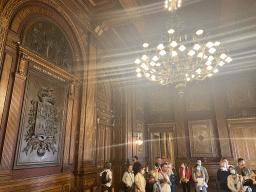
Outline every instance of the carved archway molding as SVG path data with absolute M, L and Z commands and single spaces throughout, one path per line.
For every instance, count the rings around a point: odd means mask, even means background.
M 77 51 L 76 53 L 76 62 L 79 62 L 82 68 L 78 71 L 83 71 L 82 78 L 86 78 L 87 64 L 87 32 L 82 29 L 81 27 L 77 26 L 64 10 L 62 9 L 60 5 L 63 4 L 61 0 L 39 0 L 35 2 L 40 3 L 45 6 L 43 7 L 30 5 L 29 7 L 21 7 L 26 3 L 33 3 L 33 1 L 27 0 L 9 0 L 0 16 L 0 68 L 3 63 L 5 47 L 7 43 L 7 38 L 10 28 L 15 32 L 19 33 L 19 28 L 22 24 L 23 20 L 28 17 L 32 14 L 41 13 L 51 18 L 56 22 L 58 22 L 58 19 L 61 18 L 67 23 L 69 24 L 69 30 L 65 31 L 69 33 L 68 37 L 71 37 L 76 40 L 77 48 L 81 54 L 79 56 Z M 82 97 L 85 97 L 86 93 L 86 82 L 84 82 L 82 88 Z M 80 132 L 83 136 L 85 127 L 83 124 L 83 119 L 81 119 L 81 123 Z M 48 7 L 59 14 L 54 14 L 50 11 L 44 8 Z M 81 117 L 85 117 L 85 110 L 81 109 Z M 82 158 L 79 157 L 78 164 L 81 164 Z M 82 151 L 79 149 L 79 156 L 81 156 Z M 81 137 L 79 142 L 83 141 L 83 137 Z M 14 24 L 14 22 L 16 22 L 16 29 Z M 33 8 L 29 12 L 29 8 Z M 81 104 L 85 106 L 85 102 Z
M 16 24 L 21 24 L 22 20 L 23 19 L 27 16 L 32 13 L 31 11 L 38 11 L 51 18 L 58 21 L 57 16 L 53 16 L 55 15 L 50 11 L 41 7 L 38 7 L 34 6 L 31 10 L 31 6 L 27 8 L 21 9 L 17 14 L 17 11 L 23 4 L 27 2 L 32 2 L 28 0 L 10 0 L 5 7 L 1 15 L 0 16 L 0 64 L 2 65 L 4 51 L 8 33 L 9 27 L 16 32 L 18 32 L 18 28 L 13 26 L 20 26 Z M 85 51 L 86 49 L 84 41 L 81 37 L 79 32 L 77 28 L 70 17 L 67 14 L 61 7 L 62 6 L 58 5 L 63 3 L 59 0 L 39 0 L 38 2 L 44 3 L 50 6 L 55 10 L 60 13 L 60 14 L 65 20 L 69 25 L 71 27 L 72 31 L 75 35 L 76 41 L 79 45 L 81 51 L 82 57 L 82 63 L 86 63 L 86 53 Z M 85 68 L 82 70 L 86 71 L 87 67 L 86 65 L 83 65 Z M 76 55 L 77 62 L 79 62 L 78 55 Z M 69 35 L 69 37 L 73 37 L 71 36 Z M 30 7 L 30 11 L 29 10 Z

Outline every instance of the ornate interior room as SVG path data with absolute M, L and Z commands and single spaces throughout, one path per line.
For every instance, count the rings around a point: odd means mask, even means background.
M 247 168 L 256 169 L 256 74 L 256 4 L 255 0 L 181 0 L 172 0 L 178 4 L 169 4 L 163 0 L 0 0 L 0 168 L 0 191 L 6 192 L 45 191 L 50 192 L 69 191 L 95 191 L 100 185 L 99 173 L 103 170 L 106 162 L 112 162 L 114 191 L 119 191 L 123 189 L 122 177 L 133 157 L 138 156 L 141 164 L 152 169 L 157 157 L 170 162 L 178 169 L 181 163 L 186 163 L 191 170 L 199 157 L 208 171 L 210 178 L 209 187 L 214 187 L 217 172 L 221 158 L 227 158 L 230 165 L 237 165 L 237 159 L 241 157 L 245 159 Z

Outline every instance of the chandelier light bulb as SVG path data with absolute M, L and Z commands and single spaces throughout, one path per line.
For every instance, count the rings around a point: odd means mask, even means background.
M 152 80 L 156 80 L 156 76 L 154 75 L 152 75 L 151 78 Z
M 172 41 L 170 44 L 170 46 L 175 47 L 178 45 L 176 41 Z
M 151 61 L 150 64 L 151 66 L 155 66 L 157 64 L 153 61 Z
M 140 73 L 138 72 L 141 72 L 141 70 L 142 69 L 138 68 L 137 67 L 136 72 Z
M 140 78 L 142 76 L 141 73 L 138 73 L 137 76 L 138 77 Z
M 203 53 L 201 51 L 197 56 L 197 57 L 202 58 L 203 57 Z
M 190 81 L 192 79 L 188 77 L 187 80 L 188 81 Z
M 207 61 L 205 64 L 209 66 L 210 65 L 213 63 L 211 61 Z
M 207 59 L 209 57 L 207 56 L 205 54 L 203 59 Z
M 218 65 L 221 66 L 223 66 L 225 63 L 226 62 L 220 61 Z
M 180 51 L 183 51 L 187 48 L 183 45 L 181 45 L 179 48 Z
M 164 56 L 166 53 L 166 51 L 164 50 L 162 50 L 158 53 L 162 56 Z
M 206 76 L 210 77 L 214 74 L 211 73 Z
M 188 77 L 188 74 L 185 74 L 186 77 Z
M 173 29 L 169 29 L 168 32 L 170 34 L 172 34 L 176 31 Z
M 145 61 L 146 60 L 148 59 L 147 55 L 144 55 L 140 58 Z
M 203 30 L 198 30 L 196 33 L 198 36 L 203 34 Z
M 209 61 L 213 61 L 214 59 L 214 57 L 213 56 L 209 56 L 208 59 Z
M 140 64 L 141 63 L 140 59 L 136 59 L 135 62 L 136 64 Z
M 209 49 L 209 52 L 213 54 L 214 53 L 216 52 L 216 49 L 212 47 L 212 48 Z
M 145 48 L 146 48 L 150 45 L 148 43 L 144 43 L 143 46 Z
M 159 67 L 159 66 L 162 64 L 158 63 L 155 65 Z
M 157 61 L 159 58 L 156 56 L 155 55 L 152 59 L 153 61 Z
M 173 57 L 177 56 L 177 52 L 175 51 L 173 51 L 172 54 Z
M 212 42 L 208 42 L 206 45 L 206 47 L 211 48 L 214 44 Z
M 193 74 L 190 76 L 193 78 L 196 76 Z
M 195 44 L 193 48 L 194 50 L 198 50 L 202 47 L 198 44 Z
M 200 74 L 202 70 L 200 68 L 195 71 L 199 74 Z
M 219 46 L 220 44 L 220 42 L 216 42 L 215 41 L 214 46 Z
M 149 77 L 151 75 L 148 73 L 146 73 L 146 77 Z
M 217 73 L 219 70 L 217 68 L 212 72 Z
M 157 47 L 157 49 L 161 50 L 165 48 L 163 44 L 159 44 Z
M 142 62 L 141 67 L 145 69 L 145 67 L 147 67 L 145 63 L 143 63 Z
M 213 68 L 213 67 L 209 65 L 207 68 L 207 70 L 212 70 Z
M 192 50 L 191 49 L 188 53 L 189 56 L 193 56 L 195 53 L 196 52 Z
M 149 67 L 147 66 L 143 69 L 148 70 L 149 70 Z
M 228 57 L 224 60 L 229 63 L 233 60 L 229 57 Z
M 224 54 L 221 54 L 220 58 L 223 59 L 224 59 L 228 56 L 227 55 L 223 53 Z

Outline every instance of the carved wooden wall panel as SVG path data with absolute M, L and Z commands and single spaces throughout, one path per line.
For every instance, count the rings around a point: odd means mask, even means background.
M 105 126 L 103 125 L 99 125 L 98 127 L 97 142 L 97 152 L 98 156 L 97 160 L 99 163 L 103 163 L 104 161 L 104 154 L 105 138 Z
M 238 78 L 234 79 L 231 81 L 226 82 L 226 89 L 228 102 L 229 108 L 240 108 L 251 107 L 256 105 L 255 99 L 255 95 L 254 82 L 252 81 L 247 77 L 243 78 Z
M 30 69 L 28 72 L 28 76 L 26 86 L 22 112 L 18 143 L 17 145 L 15 167 L 18 168 L 27 166 L 30 167 L 34 167 L 46 165 L 51 165 L 59 164 L 61 155 L 63 133 L 64 131 L 65 113 L 67 94 L 67 86 L 61 82 L 46 76 L 34 70 Z
M 136 111 L 138 111 L 142 113 L 144 113 L 143 106 L 143 93 L 140 89 L 136 89 L 136 99 L 135 103 L 136 107 Z
M 212 120 L 210 119 L 208 120 L 201 120 L 189 121 L 188 123 L 190 140 L 190 144 L 191 156 L 194 157 L 215 157 L 216 155 L 216 145 L 214 141 L 213 128 Z
M 243 117 L 245 118 L 240 118 L 228 119 L 227 121 L 229 130 L 230 140 L 231 142 L 234 159 L 236 160 L 239 158 L 244 158 L 246 162 L 246 166 L 252 168 L 250 169 L 255 169 L 256 167 L 256 162 L 255 158 L 256 154 L 256 118 L 254 117 L 247 117 L 249 118 Z
M 205 111 L 210 110 L 209 96 L 207 90 L 206 90 L 202 88 L 194 88 L 196 89 L 191 89 L 187 91 L 187 96 L 186 103 L 187 111 L 192 112 L 201 111 Z
M 121 160 L 122 158 L 122 146 L 120 145 L 122 142 L 122 130 L 118 128 L 115 129 L 114 127 L 113 132 L 113 159 L 117 160 Z
M 106 130 L 105 145 L 105 161 L 108 162 L 110 161 L 112 149 L 112 145 L 111 147 L 112 141 L 111 143 L 112 139 L 112 133 L 111 133 L 112 131 L 110 127 L 108 126 L 106 126 Z

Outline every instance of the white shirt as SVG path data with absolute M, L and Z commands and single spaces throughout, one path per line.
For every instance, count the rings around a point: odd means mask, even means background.
M 111 173 L 110 169 L 106 169 L 100 173 L 100 176 L 102 176 L 103 172 L 107 171 L 105 172 L 107 172 L 106 179 L 111 181 L 107 183 L 106 182 L 105 186 L 110 187 L 111 187 L 112 183 L 112 171 Z
M 138 184 L 137 187 L 139 192 L 145 192 L 146 184 L 146 182 L 144 177 L 139 171 L 135 177 L 135 182 L 139 183 Z
M 127 186 L 131 187 L 133 185 L 134 181 L 134 176 L 133 172 L 130 172 L 126 171 L 123 176 L 122 180 Z
M 171 189 L 170 184 L 167 183 L 169 180 L 170 182 L 169 177 L 167 173 L 162 173 L 164 174 L 165 174 L 165 175 L 167 179 L 167 181 L 163 183 L 161 183 L 162 192 L 171 192 Z M 158 177 L 159 181 L 160 180 L 164 179 L 164 176 L 160 173 Z

